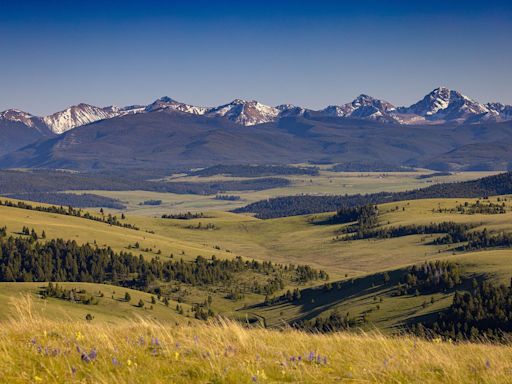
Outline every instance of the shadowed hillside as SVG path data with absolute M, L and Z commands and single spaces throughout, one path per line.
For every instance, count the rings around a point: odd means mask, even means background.
M 392 165 L 419 166 L 428 165 L 437 169 L 449 169 L 464 170 L 475 169 L 506 170 L 512 157 L 507 151 L 499 150 L 502 146 L 512 142 L 512 123 L 484 123 L 476 125 L 462 125 L 450 124 L 419 126 L 410 126 L 353 119 L 302 117 L 283 117 L 279 121 L 246 127 L 223 119 L 207 117 L 171 111 L 161 111 L 143 114 L 129 115 L 96 122 L 67 132 L 59 137 L 27 146 L 0 159 L 2 167 L 27 167 L 66 168 L 83 170 L 142 169 L 163 169 L 179 166 L 183 167 L 208 166 L 219 164 L 282 164 L 312 161 L 351 162 L 379 162 Z M 472 145 L 478 149 L 478 156 L 474 159 Z M 494 161 L 498 150 L 502 159 L 498 162 Z

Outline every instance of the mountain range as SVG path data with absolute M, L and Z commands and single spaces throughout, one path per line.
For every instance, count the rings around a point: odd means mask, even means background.
M 97 121 L 130 114 L 146 113 L 164 110 L 174 110 L 186 113 L 211 117 L 221 117 L 241 125 L 249 126 L 276 121 L 280 118 L 292 116 L 337 117 L 364 119 L 401 124 L 440 124 L 448 122 L 465 123 L 476 123 L 484 121 L 504 121 L 512 119 L 512 106 L 499 103 L 482 104 L 457 91 L 442 87 L 435 89 L 418 102 L 408 107 L 397 107 L 386 101 L 362 94 L 351 102 L 341 105 L 332 105 L 320 110 L 313 110 L 286 104 L 273 107 L 254 101 L 236 99 L 229 103 L 215 107 L 201 107 L 179 102 L 169 97 L 163 97 L 146 106 L 138 105 L 123 107 L 112 106 L 100 107 L 82 103 L 44 117 L 35 116 L 23 111 L 12 109 L 0 113 L 0 121 L 20 122 L 30 127 L 45 127 L 55 134 L 61 134 L 71 129 Z
M 283 163 L 309 161 L 364 162 L 385 162 L 389 164 L 430 167 L 437 169 L 508 169 L 512 161 L 512 155 L 508 149 L 512 139 L 512 106 L 495 103 L 481 104 L 456 91 L 439 86 L 411 107 L 397 107 L 390 103 L 367 95 L 361 95 L 351 102 L 341 105 L 332 105 L 320 110 L 313 110 L 288 104 L 271 107 L 258 102 L 238 99 L 218 107 L 200 107 L 180 102 L 168 97 L 163 97 L 148 105 L 97 107 L 86 104 L 79 104 L 48 116 L 39 117 L 19 110 L 8 110 L 0 113 L 0 167 L 34 167 L 91 170 L 137 168 L 158 168 L 202 166 L 223 163 Z

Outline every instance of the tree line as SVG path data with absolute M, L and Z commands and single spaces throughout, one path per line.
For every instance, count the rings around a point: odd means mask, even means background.
M 425 188 L 402 192 L 382 192 L 370 194 L 342 195 L 329 195 L 323 196 L 303 195 L 279 197 L 262 200 L 234 210 L 234 212 L 245 213 L 255 213 L 258 218 L 264 219 L 335 211 L 343 207 L 347 208 L 375 204 L 407 200 L 434 198 L 480 198 L 490 196 L 512 194 L 512 171 L 500 174 L 486 177 L 477 180 L 462 182 L 437 184 Z
M 265 261 L 247 260 L 237 257 L 230 259 L 206 258 L 199 256 L 192 262 L 168 260 L 162 261 L 157 257 L 149 261 L 144 259 L 142 255 L 136 256 L 129 252 L 114 252 L 110 247 L 102 248 L 88 244 L 80 245 L 73 240 L 54 239 L 44 242 L 38 241 L 32 236 L 7 237 L 7 230 L 3 227 L 0 233 L 0 281 L 38 282 L 49 281 L 105 283 L 149 291 L 158 287 L 160 283 L 178 282 L 196 286 L 227 285 L 235 281 L 236 273 L 251 272 L 268 276 L 267 284 L 245 285 L 252 292 L 262 294 L 271 294 L 284 287 L 284 278 L 299 284 L 328 275 L 324 271 L 316 270 L 308 266 L 282 265 Z
M 127 207 L 119 201 L 120 200 L 89 193 L 83 193 L 79 194 L 58 192 L 59 193 L 49 192 L 33 192 L 29 193 L 18 193 L 5 195 L 8 197 L 13 199 L 24 200 L 54 205 L 71 206 L 78 208 L 99 208 L 124 209 Z
M 4 206 L 9 207 L 43 212 L 76 217 L 105 223 L 111 225 L 137 230 L 139 230 L 139 228 L 133 224 L 121 222 L 117 216 L 110 214 L 104 215 L 103 209 L 99 209 L 102 216 L 95 216 L 88 212 L 85 212 L 81 209 L 77 209 L 70 206 L 66 207 L 60 206 L 37 206 L 21 201 L 16 202 L 8 200 L 0 201 L 0 206 Z M 121 219 L 125 218 L 124 214 L 122 214 Z
M 198 170 L 188 171 L 188 175 L 192 176 L 207 177 L 218 175 L 226 175 L 236 177 L 257 177 L 281 175 L 307 175 L 314 176 L 319 174 L 319 170 L 318 167 L 300 167 L 276 165 L 217 165 Z
M 284 187 L 290 185 L 290 180 L 280 177 L 269 177 L 252 179 L 197 182 L 177 182 L 146 180 L 156 178 L 144 173 L 138 178 L 136 172 L 127 176 L 120 172 L 109 175 L 90 174 L 43 170 L 20 171 L 6 170 L 0 170 L 0 194 L 18 194 L 80 190 L 95 190 L 126 191 L 141 190 L 155 192 L 186 194 L 213 195 L 227 191 L 262 190 L 271 188 Z
M 467 237 L 467 231 L 473 228 L 473 225 L 467 224 L 463 224 L 452 222 L 442 222 L 440 223 L 433 223 L 421 225 L 405 225 L 376 228 L 368 226 L 355 225 L 347 228 L 343 228 L 341 232 L 351 234 L 350 236 L 339 237 L 339 240 L 345 241 L 350 240 L 376 238 L 380 239 L 393 238 L 421 234 L 446 234 L 445 237 L 433 241 L 436 244 L 450 244 L 462 241 L 466 241 Z
M 507 210 L 506 208 L 505 197 L 504 200 L 501 204 L 497 203 L 487 202 L 482 202 L 479 200 L 474 203 L 465 202 L 456 206 L 455 208 L 449 209 L 445 208 L 433 209 L 433 212 L 442 213 L 457 213 L 470 215 L 479 214 L 505 214 Z M 502 198 L 498 198 L 499 202 Z

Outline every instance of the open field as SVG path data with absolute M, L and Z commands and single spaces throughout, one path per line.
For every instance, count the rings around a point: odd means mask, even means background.
M 295 331 L 277 331 L 258 329 L 246 329 L 234 323 L 171 326 L 145 321 L 111 325 L 106 323 L 78 321 L 49 321 L 23 309 L 30 306 L 23 302 L 18 317 L 3 323 L 0 335 L 0 376 L 8 383 L 170 383 L 271 383 L 282 382 L 299 383 L 340 382 L 391 383 L 511 383 L 512 347 L 486 344 L 454 344 L 438 341 L 430 342 L 408 337 L 386 337 L 375 333 L 359 335 L 347 333 L 338 333 L 326 335 L 308 334 Z
M 384 191 L 395 192 L 421 188 L 437 183 L 464 181 L 471 180 L 495 174 L 498 172 L 461 172 L 446 176 L 418 180 L 418 176 L 433 173 L 428 170 L 421 170 L 414 172 L 334 172 L 322 170 L 318 176 L 276 176 L 285 178 L 293 182 L 290 186 L 282 188 L 275 188 L 258 191 L 228 191 L 224 193 L 240 196 L 242 200 L 234 201 L 215 200 L 213 195 L 194 195 L 152 192 L 144 191 L 67 191 L 75 193 L 92 193 L 121 200 L 127 206 L 126 212 L 136 215 L 157 216 L 166 213 L 209 211 L 228 211 L 261 200 L 279 196 L 303 194 L 322 195 L 332 194 L 341 195 L 346 194 L 371 193 Z M 221 175 L 212 177 L 180 176 L 168 178 L 169 181 L 178 182 L 209 182 L 247 179 L 238 177 L 227 177 Z M 162 205 L 154 206 L 140 205 L 144 200 L 162 200 Z

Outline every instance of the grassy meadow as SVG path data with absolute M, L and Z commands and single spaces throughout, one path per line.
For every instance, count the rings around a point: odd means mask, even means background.
M 5 321 L 16 315 L 15 305 L 18 300 L 29 297 L 28 302 L 32 311 L 42 317 L 49 319 L 59 319 L 69 321 L 83 321 L 88 314 L 93 316 L 95 322 L 104 323 L 113 323 L 118 324 L 143 319 L 168 323 L 196 321 L 190 313 L 190 305 L 182 303 L 186 314 L 182 315 L 177 313 L 176 308 L 177 302 L 170 300 L 168 307 L 159 299 L 153 305 L 151 294 L 137 290 L 103 284 L 72 282 L 58 282 L 59 286 L 65 289 L 71 289 L 84 290 L 99 302 L 95 304 L 80 304 L 53 297 L 44 299 L 40 297 L 40 292 L 47 287 L 48 283 L 30 283 L 22 282 L 10 283 L 2 282 L 0 286 L 0 305 L 2 309 L 0 313 L 0 321 Z M 129 293 L 132 299 L 128 302 L 124 299 L 125 293 Z M 141 299 L 144 303 L 144 307 L 137 306 Z
M 16 316 L 3 322 L 0 334 L 0 376 L 3 382 L 16 383 L 219 383 L 314 383 L 322 382 L 377 383 L 512 383 L 512 347 L 501 345 L 459 343 L 455 344 L 436 340 L 429 342 L 406 336 L 390 337 L 374 332 L 365 334 L 337 333 L 326 335 L 304 333 L 293 330 L 276 331 L 257 328 L 248 329 L 239 324 L 222 320 L 215 323 L 168 325 L 142 319 L 120 324 L 97 322 L 48 320 L 39 316 L 31 307 L 29 298 L 18 302 Z
M 497 282 L 507 282 L 512 274 L 511 249 L 500 249 L 466 253 L 455 252 L 452 245 L 435 245 L 431 242 L 438 235 L 415 235 L 386 239 L 372 239 L 340 241 L 335 238 L 346 224 L 332 225 L 318 225 L 330 213 L 265 220 L 226 212 L 207 212 L 205 218 L 185 220 L 153 218 L 128 214 L 126 221 L 141 227 L 139 231 L 78 218 L 8 207 L 0 207 L 4 223 L 13 234 L 25 226 L 33 227 L 39 232 L 45 230 L 48 238 L 63 237 L 91 243 L 95 241 L 101 246 L 109 245 L 116 250 L 130 251 L 148 258 L 157 256 L 164 258 L 172 254 L 177 259 L 191 260 L 200 255 L 207 257 L 214 255 L 221 258 L 239 255 L 247 259 L 268 260 L 277 263 L 307 264 L 329 272 L 331 282 L 352 281 L 352 288 L 326 292 L 314 288 L 314 282 L 298 287 L 303 290 L 303 300 L 299 303 L 285 303 L 268 306 L 258 306 L 264 296 L 248 294 L 241 300 L 227 299 L 221 287 L 201 287 L 187 286 L 173 298 L 189 305 L 202 302 L 208 294 L 214 298 L 212 306 L 216 313 L 233 318 L 243 319 L 248 316 L 259 320 L 268 326 L 279 326 L 286 322 L 323 316 L 336 309 L 344 313 L 349 312 L 355 319 L 365 315 L 367 320 L 366 329 L 378 328 L 390 332 L 412 320 L 431 316 L 451 303 L 453 293 L 413 296 L 395 296 L 392 289 L 399 281 L 404 270 L 411 265 L 418 265 L 427 260 L 445 259 L 455 261 L 462 266 L 465 276 L 483 276 Z M 508 197 L 506 204 L 508 208 L 506 214 L 464 214 L 436 211 L 454 208 L 465 201 L 472 203 L 478 199 L 429 199 L 383 204 L 379 206 L 379 223 L 380 227 L 451 221 L 472 224 L 476 230 L 486 228 L 491 231 L 512 232 L 512 201 Z M 388 285 L 381 284 L 379 276 L 386 270 L 393 278 Z M 172 317 L 170 311 L 155 317 L 160 321 Z M 141 249 L 130 249 L 129 245 L 139 241 Z M 249 281 L 255 277 L 248 274 L 239 281 Z M 287 286 L 275 295 L 281 294 L 296 286 Z M 205 224 L 212 224 L 215 229 L 204 229 Z M 6 292 L 5 297 L 10 297 L 14 290 Z M 152 252 L 140 251 L 151 246 Z M 491 202 L 497 203 L 497 198 L 490 198 Z M 161 256 L 155 253 L 161 249 Z
M 229 211 L 256 201 L 281 196 L 303 194 L 310 194 L 314 195 L 371 193 L 384 191 L 395 192 L 421 188 L 437 183 L 454 182 L 471 180 L 495 174 L 498 172 L 460 172 L 449 175 L 424 179 L 419 179 L 417 176 L 431 174 L 431 170 L 420 170 L 408 172 L 334 172 L 326 170 L 322 165 L 318 176 L 299 175 L 291 176 L 286 175 L 278 176 L 290 180 L 291 185 L 281 188 L 274 188 L 258 191 L 228 191 L 224 193 L 240 196 L 241 200 L 235 201 L 216 200 L 214 195 L 177 194 L 142 191 L 68 191 L 74 193 L 88 192 L 121 200 L 127 207 L 125 211 L 138 216 L 159 216 L 166 213 L 221 211 Z M 247 179 L 240 177 L 233 177 L 220 175 L 207 177 L 189 176 L 180 174 L 171 176 L 165 179 L 172 182 L 208 182 L 238 180 Z M 161 205 L 156 206 L 140 205 L 144 200 L 162 200 Z

